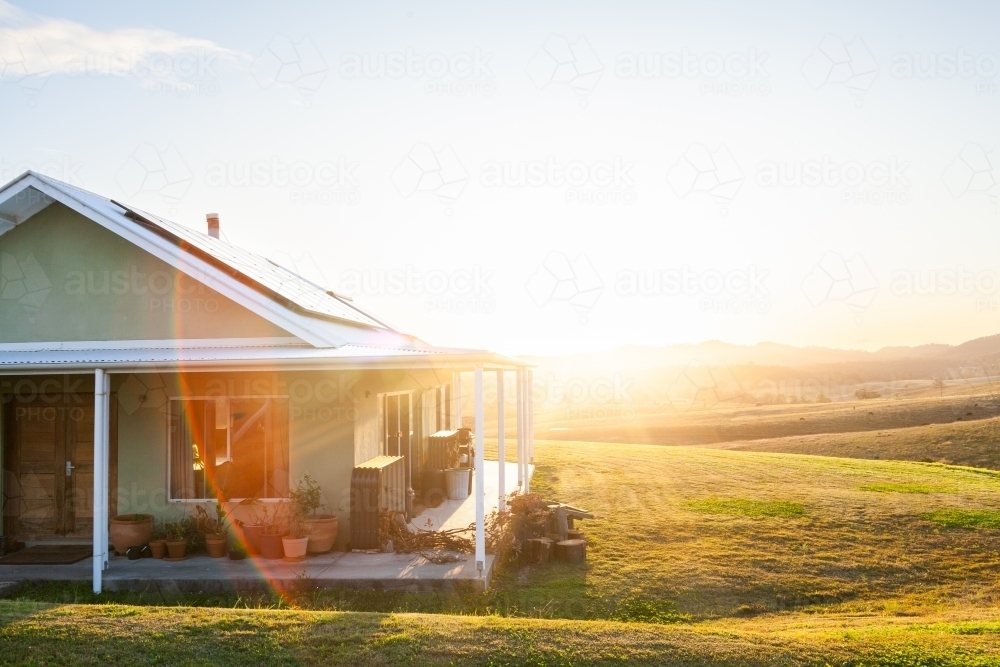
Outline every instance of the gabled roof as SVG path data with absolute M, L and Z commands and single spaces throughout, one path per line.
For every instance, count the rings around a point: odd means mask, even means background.
M 220 339 L 149 341 L 96 341 L 20 343 L 0 344 L 0 370 L 22 372 L 83 372 L 94 367 L 139 370 L 255 368 L 343 369 L 348 368 L 467 368 L 473 364 L 502 369 L 532 364 L 482 350 L 434 347 L 392 329 L 351 302 L 262 257 L 186 227 L 51 178 L 29 171 L 0 188 L 0 237 L 56 201 L 63 204 L 290 333 L 293 337 L 270 339 Z
M 178 224 L 29 170 L 0 189 L 0 236 L 56 201 L 101 225 L 312 345 L 318 347 L 336 347 L 348 344 L 427 349 L 427 345 L 412 337 L 401 334 L 365 312 L 346 299 L 260 256 Z

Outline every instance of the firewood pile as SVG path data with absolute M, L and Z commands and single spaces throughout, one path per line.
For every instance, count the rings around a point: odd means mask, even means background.
M 474 554 L 475 550 L 475 523 L 466 527 L 447 530 L 424 530 L 407 523 L 402 513 L 381 509 L 379 516 L 379 541 L 383 551 L 393 551 L 397 553 L 417 553 L 432 562 L 439 563 L 455 562 L 462 559 L 454 553 Z M 512 537 L 508 528 L 510 521 L 510 511 L 493 511 L 485 520 L 486 553 L 491 554 L 503 554 L 508 552 L 512 545 Z

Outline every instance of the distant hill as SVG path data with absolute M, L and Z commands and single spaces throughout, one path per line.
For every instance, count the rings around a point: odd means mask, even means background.
M 876 351 L 848 350 L 815 346 L 802 347 L 770 342 L 765 342 L 754 345 L 737 345 L 715 340 L 694 344 L 684 344 L 655 347 L 629 345 L 606 351 L 562 356 L 528 357 L 532 361 L 548 367 L 570 366 L 607 367 L 648 370 L 653 368 L 686 365 L 690 363 L 795 367 L 813 367 L 840 364 L 875 364 L 912 360 L 922 366 L 935 361 L 948 365 L 962 364 L 979 365 L 1000 361 L 1000 334 L 968 341 L 959 345 L 931 344 L 912 347 L 900 346 L 882 348 Z

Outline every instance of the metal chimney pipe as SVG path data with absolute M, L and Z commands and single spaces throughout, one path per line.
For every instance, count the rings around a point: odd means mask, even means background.
M 209 213 L 206 215 L 208 232 L 209 236 L 217 239 L 220 238 L 220 219 L 218 213 Z

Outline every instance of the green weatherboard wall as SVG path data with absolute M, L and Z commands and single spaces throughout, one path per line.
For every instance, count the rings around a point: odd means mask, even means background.
M 225 338 L 286 336 L 290 334 L 61 204 L 55 203 L 0 237 L 0 343 L 103 340 L 138 340 L 184 338 Z

